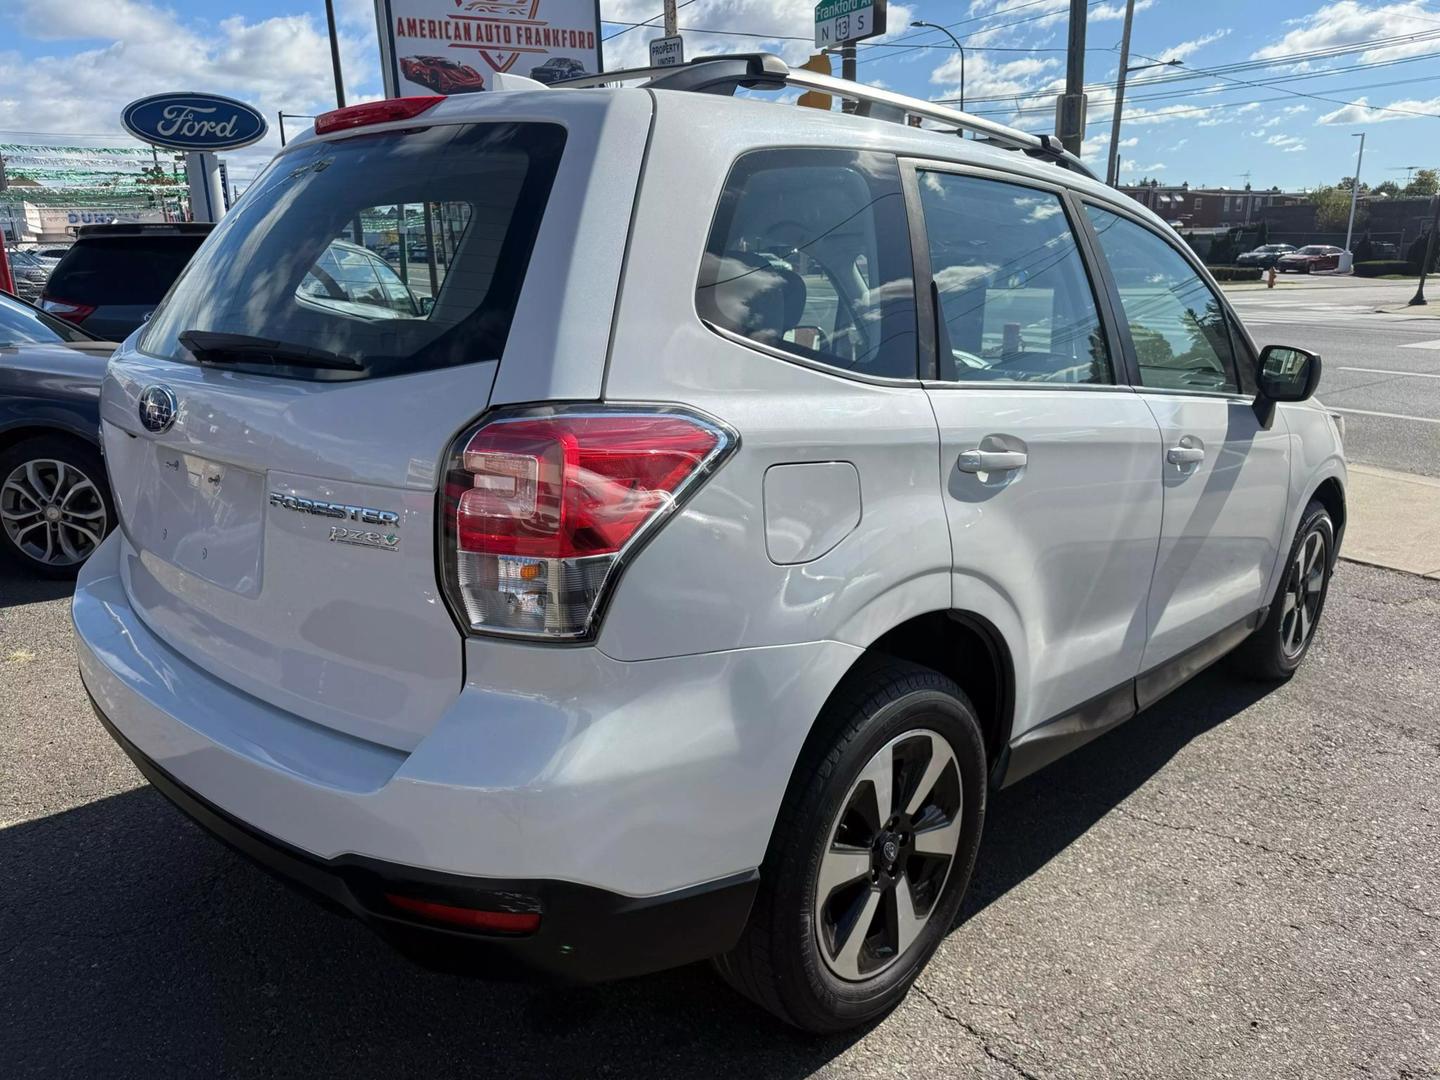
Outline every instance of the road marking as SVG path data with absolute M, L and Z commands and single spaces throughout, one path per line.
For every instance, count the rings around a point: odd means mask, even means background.
M 1402 345 L 1398 347 L 1404 348 L 1433 350 L 1440 350 L 1440 339 L 1417 342 Z
M 1440 373 L 1427 373 L 1356 367 L 1347 367 L 1341 366 L 1339 370 L 1411 377 L 1417 377 L 1440 378 Z
M 1410 415 L 1333 406 L 1326 406 L 1326 411 L 1349 414 L 1413 421 L 1432 424 L 1440 424 L 1440 418 L 1414 416 Z

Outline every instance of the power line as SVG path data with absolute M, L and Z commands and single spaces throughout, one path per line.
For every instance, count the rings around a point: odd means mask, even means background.
M 642 26 L 653 25 L 655 20 L 664 18 L 664 11 L 640 23 L 621 24 L 626 28 L 600 38 L 602 42 L 611 40 Z M 696 0 L 684 0 L 676 6 L 676 10 L 687 7 L 696 2 Z M 605 23 L 614 24 L 614 21 L 601 19 Z

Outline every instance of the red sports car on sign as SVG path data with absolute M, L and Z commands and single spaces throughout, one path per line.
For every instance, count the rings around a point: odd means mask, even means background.
M 413 56 L 400 59 L 403 76 L 410 81 L 427 87 L 441 94 L 447 95 L 485 91 L 485 82 L 483 76 L 473 68 L 444 57 L 434 56 Z
M 1342 252 L 1341 248 L 1328 245 L 1308 245 L 1296 251 L 1283 255 L 1276 261 L 1275 266 L 1281 272 L 1295 271 L 1303 273 L 1322 270 L 1335 270 L 1339 268 L 1339 259 Z

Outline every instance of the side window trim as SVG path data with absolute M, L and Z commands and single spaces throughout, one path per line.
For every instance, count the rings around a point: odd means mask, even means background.
M 1088 213 L 1084 214 L 1086 231 L 1093 239 L 1096 258 L 1103 265 L 1108 288 L 1113 294 L 1116 310 L 1121 315 L 1120 324 L 1126 356 L 1125 363 L 1136 389 L 1149 393 L 1192 395 L 1232 399 L 1253 396 L 1238 368 L 1239 354 L 1236 348 L 1234 324 L 1239 322 L 1219 289 L 1211 280 L 1202 263 L 1183 243 L 1178 246 L 1151 224 L 1124 207 L 1087 195 L 1076 195 L 1081 209 L 1088 205 L 1115 215 L 1144 230 L 1162 242 L 1180 257 L 1215 300 L 1225 320 L 1231 355 L 1227 367 L 1227 373 L 1238 389 L 1234 391 L 1222 390 L 1176 389 L 1143 385 L 1139 375 L 1138 357 L 1118 289 Z
M 1122 319 L 1117 321 L 1108 284 L 1108 270 L 1091 241 L 1088 219 L 1071 188 L 1019 173 L 945 160 L 901 156 L 899 160 L 915 270 L 915 289 L 921 351 L 920 377 L 926 388 L 1030 390 L 1062 389 L 1088 392 L 1133 391 L 1129 356 L 1122 356 L 1120 332 L 1126 327 Z M 942 380 L 939 376 L 939 350 L 943 335 L 929 252 L 928 236 L 919 189 L 919 171 L 942 172 L 1029 188 L 1056 196 L 1075 239 L 1110 358 L 1113 381 L 1108 384 L 1080 383 L 1010 382 L 989 384 L 958 380 Z

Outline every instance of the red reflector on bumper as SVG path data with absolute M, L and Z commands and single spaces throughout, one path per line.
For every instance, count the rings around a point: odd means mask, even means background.
M 461 907 L 394 894 L 386 893 L 385 900 L 394 907 L 428 920 L 473 930 L 509 933 L 531 933 L 538 929 L 541 917 L 539 913 L 490 911 Z

